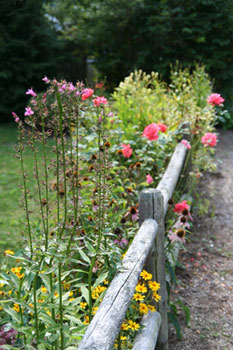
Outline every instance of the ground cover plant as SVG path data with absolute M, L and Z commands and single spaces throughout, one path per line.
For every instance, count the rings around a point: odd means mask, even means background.
M 26 220 L 25 232 L 28 244 L 22 249 L 6 249 L 4 262 L 1 269 L 1 310 L 3 339 L 2 343 L 22 348 L 61 349 L 77 346 L 87 326 L 96 312 L 107 288 L 122 260 L 122 256 L 126 251 L 138 228 L 138 193 L 147 186 L 156 186 L 164 171 L 177 142 L 181 141 L 190 151 L 194 166 L 190 175 L 196 179 L 208 162 L 211 148 L 216 145 L 216 135 L 213 131 L 213 124 L 216 119 L 215 105 L 224 101 L 206 102 L 211 91 L 208 78 L 202 68 L 198 67 L 192 75 L 186 70 L 174 71 L 169 88 L 160 81 L 157 74 L 147 75 L 141 72 L 135 72 L 120 85 L 111 104 L 104 96 L 95 96 L 93 90 L 78 82 L 75 86 L 71 83 L 43 78 L 48 87 L 44 94 L 39 95 L 31 88 L 25 93 L 31 96 L 30 104 L 25 108 L 25 120 L 13 112 L 19 130 L 17 152 L 22 171 L 22 190 Z M 116 345 L 120 349 L 131 347 L 134 333 L 140 328 L 140 317 L 149 310 L 155 311 L 150 301 L 159 302 L 159 286 L 147 272 L 143 271 Z M 175 203 L 170 203 L 170 212 L 168 218 L 167 249 L 170 253 L 177 242 L 184 243 L 186 232 L 191 218 L 187 201 L 180 201 L 180 192 L 176 193 Z M 28 151 L 33 155 L 33 168 L 27 167 L 25 160 Z M 190 142 L 184 138 L 184 132 L 193 136 Z

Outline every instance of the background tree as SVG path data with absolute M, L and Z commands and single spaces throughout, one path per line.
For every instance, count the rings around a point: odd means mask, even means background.
M 107 77 L 110 87 L 114 87 L 128 74 L 137 67 L 149 72 L 155 70 L 161 73 L 168 80 L 170 66 L 178 60 L 182 66 L 188 66 L 193 67 L 195 62 L 204 63 L 215 82 L 215 90 L 222 93 L 227 100 L 231 100 L 233 93 L 233 72 L 231 67 L 233 59 L 233 0 L 196 0 L 191 2 L 184 0 L 84 0 L 55 0 L 56 7 L 50 3 L 50 10 L 53 9 L 53 17 L 58 16 L 62 27 L 63 36 L 69 39 L 78 50 L 81 42 L 87 55 L 94 55 L 97 66 L 102 75 Z
M 0 121 L 6 121 L 10 119 L 11 111 L 22 112 L 28 97 L 29 96 L 25 96 L 25 91 L 32 86 L 38 91 L 44 88 L 44 84 L 41 80 L 45 74 L 53 78 L 56 74 L 59 61 L 60 47 L 56 35 L 44 14 L 43 5 L 43 1 L 39 0 L 36 1 L 32 0 L 0 0 L 0 15 L 1 19 L 0 26 L 0 92 L 1 99 L 0 108 Z

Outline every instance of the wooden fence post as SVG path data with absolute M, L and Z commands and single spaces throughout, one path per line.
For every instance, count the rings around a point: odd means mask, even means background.
M 159 350 L 168 350 L 168 332 L 167 309 L 167 294 L 166 285 L 165 262 L 164 239 L 164 198 L 160 190 L 154 189 L 145 189 L 140 193 L 139 202 L 139 225 L 141 225 L 145 219 L 150 218 L 154 219 L 158 224 L 158 230 L 156 239 L 147 258 L 145 265 L 146 270 L 152 273 L 153 277 L 156 281 L 160 283 L 160 288 L 159 293 L 161 297 L 159 304 L 158 310 L 161 316 L 162 320 L 161 326 L 158 339 L 157 348 Z

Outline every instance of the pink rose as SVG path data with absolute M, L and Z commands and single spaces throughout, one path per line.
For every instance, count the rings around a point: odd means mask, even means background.
M 160 129 L 157 124 L 153 123 L 145 127 L 143 134 L 143 136 L 150 140 L 150 141 L 157 140 L 158 138 L 158 134 L 160 130 Z
M 216 146 L 217 142 L 217 135 L 214 133 L 208 133 L 210 132 L 207 133 L 203 136 L 201 140 L 202 144 L 203 144 L 207 147 L 208 146 L 212 147 Z
M 121 148 L 122 146 L 123 148 L 122 152 L 124 157 L 127 158 L 129 158 L 131 155 L 133 151 L 129 144 L 125 145 L 126 144 L 121 144 Z
M 148 174 L 147 176 L 146 174 L 146 181 L 149 185 L 150 184 L 153 182 L 153 178 Z
M 187 149 L 191 149 L 191 145 L 190 144 L 187 140 L 183 139 L 181 142 Z
M 207 101 L 207 103 L 211 104 L 212 106 L 219 105 L 225 101 L 226 100 L 222 98 L 220 94 L 216 93 L 212 93 L 214 94 L 209 95 Z
M 181 213 L 183 213 L 181 212 L 185 209 L 189 210 L 189 206 L 190 207 L 187 203 L 187 200 L 186 200 L 184 201 L 183 201 L 179 203 L 176 204 L 174 210 L 174 212 Z
M 93 99 L 93 102 L 95 107 L 100 106 L 100 104 L 108 104 L 108 102 L 106 98 L 102 96 L 103 97 L 99 97 L 99 96 L 95 99 Z
M 87 88 L 89 89 L 84 89 L 82 93 L 82 100 L 86 100 L 87 99 L 93 95 L 94 91 L 95 90 L 91 89 Z
M 165 131 L 166 133 L 167 127 L 165 124 L 159 123 L 157 125 L 160 131 L 164 133 Z

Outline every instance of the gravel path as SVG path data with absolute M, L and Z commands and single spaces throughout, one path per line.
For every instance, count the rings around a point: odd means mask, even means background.
M 203 205 L 201 213 L 194 213 L 195 224 L 191 238 L 191 242 L 187 244 L 187 251 L 180 254 L 180 261 L 186 267 L 183 269 L 179 268 L 176 275 L 180 283 L 173 292 L 172 300 L 179 299 L 191 309 L 191 323 L 190 328 L 186 327 L 181 311 L 179 317 L 183 332 L 183 337 L 182 341 L 177 341 L 173 327 L 171 325 L 169 335 L 170 343 L 169 350 L 233 350 L 233 344 L 233 131 L 220 132 L 215 158 L 218 164 L 216 172 L 207 174 L 200 182 L 198 191 L 201 195 Z M 208 213 L 203 212 L 208 208 Z

